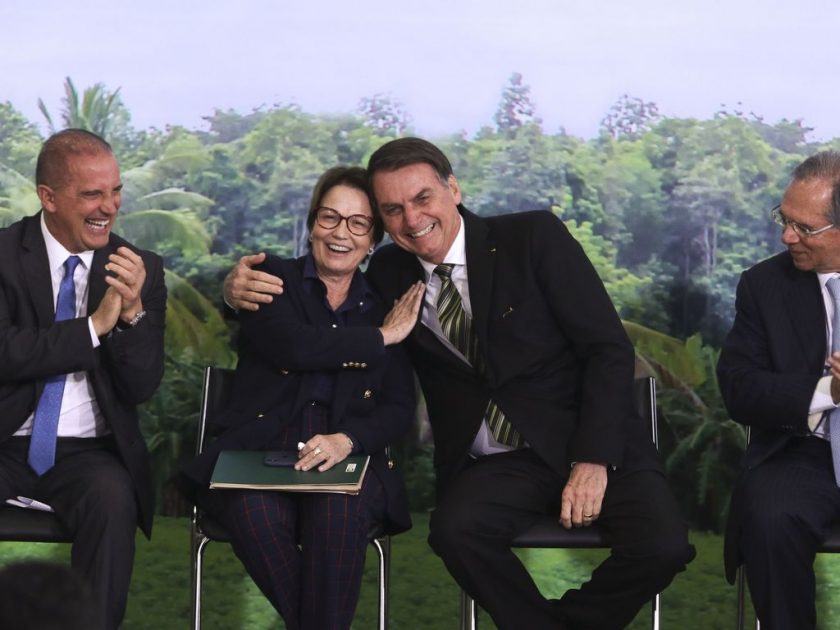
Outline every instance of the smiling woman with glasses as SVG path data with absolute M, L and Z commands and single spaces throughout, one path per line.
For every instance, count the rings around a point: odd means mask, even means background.
M 241 310 L 238 358 L 231 399 L 217 425 L 227 428 L 202 454 L 182 468 L 182 489 L 225 526 L 234 550 L 258 586 L 284 619 L 287 628 L 299 630 L 348 630 L 352 623 L 361 583 L 368 537 L 375 523 L 391 535 L 410 527 L 407 495 L 401 475 L 386 452 L 386 445 L 400 441 L 413 425 L 415 402 L 413 371 L 403 350 L 396 345 L 414 328 L 423 294 L 423 284 L 415 283 L 388 313 L 358 267 L 383 237 L 382 221 L 375 217 L 365 169 L 339 166 L 326 171 L 314 188 L 307 218 L 310 251 L 296 260 L 268 255 L 258 269 L 283 279 L 283 293 L 254 311 Z M 211 490 L 206 486 L 219 452 L 230 449 L 289 451 L 296 470 L 318 473 L 340 465 L 351 454 L 371 456 L 359 495 L 248 490 Z
M 818 228 L 813 228 L 804 224 L 794 221 L 786 217 L 781 210 L 781 204 L 777 204 L 771 211 L 771 217 L 773 221 L 784 229 L 790 227 L 800 237 L 811 238 L 838 226 L 832 223 Z

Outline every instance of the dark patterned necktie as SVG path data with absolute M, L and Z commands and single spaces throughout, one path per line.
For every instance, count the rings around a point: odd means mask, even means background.
M 437 312 L 442 331 L 451 342 L 465 357 L 478 372 L 483 372 L 483 360 L 478 349 L 477 336 L 472 332 L 471 320 L 464 310 L 461 297 L 451 279 L 454 264 L 445 264 L 437 265 L 433 272 L 442 280 L 437 302 Z M 492 434 L 498 442 L 516 448 L 520 447 L 523 442 L 521 435 L 517 432 L 494 402 L 490 400 L 484 415 Z

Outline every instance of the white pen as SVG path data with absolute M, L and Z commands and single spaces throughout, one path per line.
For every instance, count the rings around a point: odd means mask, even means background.
M 53 511 L 51 506 L 31 498 L 20 496 L 18 496 L 17 499 L 31 508 L 43 511 Z

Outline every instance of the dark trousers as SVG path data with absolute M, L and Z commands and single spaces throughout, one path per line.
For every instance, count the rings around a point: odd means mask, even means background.
M 26 462 L 30 439 L 12 437 L 0 446 L 0 501 L 20 495 L 36 499 L 52 506 L 57 516 L 72 535 L 71 565 L 89 582 L 101 607 L 105 628 L 114 629 L 119 626 L 124 616 L 134 558 L 137 509 L 133 484 L 117 453 L 112 438 L 83 439 L 79 438 L 58 438 L 55 466 L 39 478 Z
M 552 471 L 529 449 L 478 458 L 455 478 L 432 515 L 429 542 L 458 583 L 488 612 L 500 630 L 576 628 L 624 628 L 647 601 L 667 586 L 694 556 L 693 547 L 688 543 L 687 530 L 665 478 L 657 472 L 643 471 L 616 475 L 611 472 L 599 522 L 611 544 L 611 554 L 593 573 L 592 578 L 580 588 L 568 591 L 558 602 L 545 599 L 509 545 L 513 537 L 530 526 L 540 515 L 559 514 L 560 497 L 566 479 Z
M 828 532 L 830 523 L 840 515 L 840 491 L 835 482 L 829 442 L 818 438 L 806 437 L 791 440 L 783 449 L 756 467 L 743 473 L 733 494 L 732 511 L 740 524 L 738 543 L 744 562 L 749 588 L 762 628 L 797 630 L 816 627 L 816 589 L 813 565 L 817 548 Z
M 233 549 L 256 584 L 283 618 L 288 630 L 345 630 L 351 626 L 359 594 L 369 533 L 383 517 L 386 505 L 383 486 L 375 474 L 368 470 L 359 496 L 321 493 L 286 493 L 273 491 L 205 490 L 199 492 L 197 501 L 224 525 L 230 536 Z M 317 433 L 326 433 L 327 408 L 319 405 L 308 407 L 300 423 L 282 432 L 276 448 L 294 449 L 298 440 L 305 440 Z

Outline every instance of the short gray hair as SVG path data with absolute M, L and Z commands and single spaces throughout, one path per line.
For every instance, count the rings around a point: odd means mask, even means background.
M 809 157 L 798 165 L 792 172 L 791 183 L 817 179 L 830 183 L 832 190 L 832 194 L 828 217 L 834 225 L 840 225 L 840 152 L 829 150 L 817 153 Z

